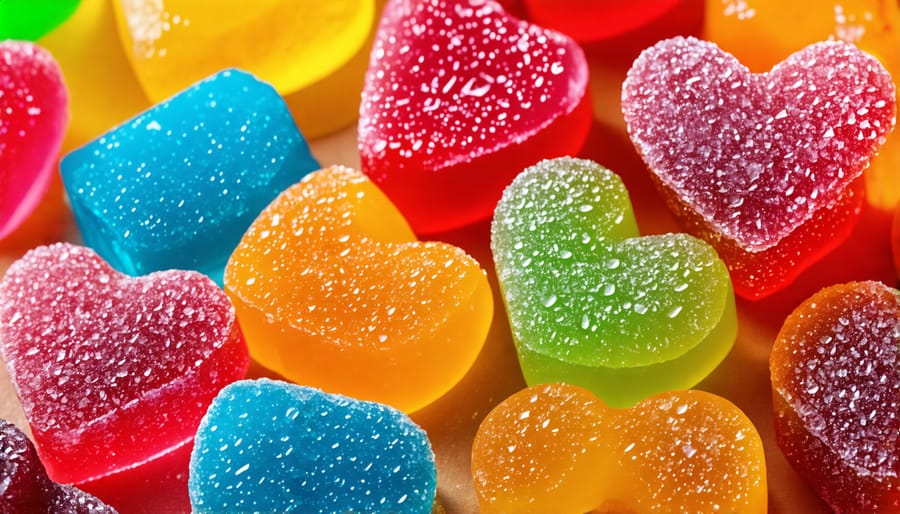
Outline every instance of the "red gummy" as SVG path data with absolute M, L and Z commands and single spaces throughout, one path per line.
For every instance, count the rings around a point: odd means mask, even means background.
M 844 42 L 816 43 L 794 54 L 765 74 L 752 74 L 732 56 L 710 43 L 690 38 L 672 38 L 644 51 L 629 71 L 622 92 L 623 111 L 630 135 L 671 207 L 691 232 L 711 242 L 729 267 L 737 294 L 754 300 L 772 294 L 789 284 L 798 274 L 848 237 L 860 214 L 863 197 L 862 173 L 893 127 L 895 114 L 894 86 L 890 75 L 875 58 Z
M 545 158 L 576 154 L 586 139 L 592 116 L 588 91 L 588 68 L 582 49 L 568 37 L 511 17 L 493 0 L 390 0 L 385 7 L 371 56 L 360 107 L 359 144 L 363 171 L 391 198 L 417 233 L 432 233 L 462 226 L 490 216 L 504 189 L 521 170 Z
M 900 512 L 900 372 L 898 354 L 900 343 L 900 292 L 877 282 L 858 282 L 838 285 L 821 290 L 801 305 L 787 318 L 769 356 L 775 413 L 776 440 L 788 461 L 837 513 Z
M 1 41 L 0 46 L 0 240 L 18 227 L 37 206 L 53 175 L 68 120 L 68 97 L 59 67 L 50 54 L 33 43 L 16 41 Z
M 91 489 L 90 482 L 102 481 L 108 489 L 110 477 L 118 476 L 121 484 L 140 482 L 142 476 L 161 475 L 154 463 L 174 453 L 187 457 L 182 447 L 190 444 L 208 405 L 223 386 L 244 376 L 250 360 L 233 308 L 225 293 L 206 277 L 193 271 L 164 271 L 136 278 L 119 274 L 90 249 L 65 243 L 33 249 L 10 267 L 0 285 L 0 346 L 32 431 L 37 449 L 51 479 Z M 158 496 L 187 496 L 186 482 L 183 491 L 154 491 Z M 188 461 L 183 457 L 172 473 L 186 475 Z
M 647 24 L 661 17 L 676 7 L 681 0 L 523 0 L 530 19 L 540 25 L 565 33 L 577 41 L 587 43 L 618 36 Z
M 32 443 L 23 432 L 10 422 L 0 419 L 0 497 L 0 512 L 8 514 L 31 514 L 42 513 L 65 514 L 115 514 L 116 511 L 96 498 L 74 487 L 53 482 L 46 474 Z

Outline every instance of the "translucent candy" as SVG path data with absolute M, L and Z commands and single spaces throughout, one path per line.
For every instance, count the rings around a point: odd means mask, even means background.
M 712 243 L 729 267 L 738 295 L 758 299 L 778 291 L 845 238 L 857 220 L 862 200 L 862 173 L 895 124 L 895 88 L 887 71 L 872 57 L 843 42 L 823 42 L 800 50 L 766 74 L 750 74 L 746 67 L 714 45 L 691 38 L 673 38 L 646 49 L 634 63 L 623 86 L 622 105 L 630 136 L 671 206 L 690 231 Z
M 591 42 L 617 36 L 637 28 L 663 16 L 674 8 L 682 0 L 633 0 L 626 2 L 587 0 L 524 0 L 525 7 L 531 20 L 540 25 L 557 30 L 569 35 L 579 42 Z
M 0 475 L 2 482 L 0 489 L 0 511 L 9 514 L 49 513 L 58 514 L 114 514 L 115 510 L 93 497 L 72 486 L 54 483 L 47 476 L 32 443 L 22 431 L 6 420 L 0 420 Z
M 118 472 L 124 484 L 191 442 L 204 412 L 221 387 L 245 375 L 249 358 L 232 306 L 223 292 L 210 279 L 191 271 L 166 271 L 134 279 L 118 273 L 87 248 L 61 243 L 32 250 L 10 267 L 0 284 L 0 346 L 33 434 L 37 450 L 52 480 L 84 486 Z M 183 491 L 152 491 L 146 498 L 182 496 L 187 500 L 186 483 Z M 187 470 L 187 458 L 180 464 Z
M 328 1 L 264 0 L 249 2 L 242 0 L 220 0 L 213 2 L 198 2 L 191 0 L 115 0 L 116 17 L 125 50 L 146 93 L 155 102 L 159 102 L 196 81 L 226 68 L 234 67 L 246 70 L 269 82 L 283 95 L 303 88 L 327 76 L 350 59 L 363 44 L 370 31 L 374 14 L 374 0 L 332 0 Z
M 710 246 L 684 233 L 639 237 L 628 193 L 617 175 L 591 161 L 568 158 L 544 161 L 526 170 L 506 189 L 494 215 L 491 246 L 521 366 L 527 383 L 565 382 L 586 387 L 612 406 L 629 406 L 654 393 L 695 385 L 718 365 L 733 345 L 736 334 L 735 304 L 727 271 Z
M 569 38 L 513 18 L 492 0 L 438 0 L 432 1 L 392 0 L 386 4 L 372 54 L 360 108 L 359 145 L 363 170 L 399 208 L 417 233 L 430 233 L 462 226 L 489 217 L 503 189 L 522 169 L 542 159 L 577 153 L 583 144 L 591 122 L 587 64 L 582 50 Z
M 234 303 L 254 360 L 291 380 L 362 399 L 377 401 L 411 412 L 435 400 L 458 382 L 471 366 L 484 343 L 493 315 L 492 294 L 485 273 L 476 261 L 459 249 L 444 243 L 418 242 L 403 218 L 381 191 L 361 173 L 337 166 L 316 172 L 280 195 L 253 223 L 229 261 L 225 274 L 225 288 Z
M 28 40 L 34 41 L 46 34 L 69 17 L 79 4 L 79 0 L 4 0 L 0 5 L 0 41 L 7 39 Z
M 0 41 L 0 239 L 5 237 L 21 224 L 36 207 L 51 180 L 68 120 L 68 97 L 59 68 L 50 53 L 31 43 L 14 41 Z
M 261 379 L 256 381 L 239 381 L 225 388 L 213 402 L 199 429 L 191 460 L 190 491 L 193 511 L 200 513 L 243 512 L 292 512 L 315 513 L 349 512 L 370 513 L 430 513 L 435 499 L 437 480 L 434 456 L 426 433 L 402 413 L 388 406 L 325 393 L 313 388 Z
M 580 514 L 586 512 L 744 513 L 763 514 L 767 508 L 766 467 L 762 442 L 753 424 L 737 407 L 721 397 L 698 391 L 668 392 L 652 397 L 627 410 L 612 410 L 585 389 L 565 384 L 544 384 L 525 389 L 504 400 L 484 419 L 476 434 L 472 451 L 472 470 L 482 513 L 526 513 Z
M 280 96 L 269 86 L 242 72 L 235 70 L 221 72 L 140 115 L 84 147 L 65 156 L 60 169 L 84 241 L 119 270 L 134 276 L 165 269 L 192 269 L 204 272 L 220 284 L 225 263 L 246 229 L 263 208 L 284 189 L 318 167 Z
M 900 467 L 900 378 L 897 373 L 900 338 L 900 292 L 877 282 L 859 282 L 831 286 L 815 294 L 796 309 L 787 319 L 772 349 L 770 364 L 776 422 L 776 439 L 788 461 L 837 513 L 897 512 L 900 507 L 899 479 Z

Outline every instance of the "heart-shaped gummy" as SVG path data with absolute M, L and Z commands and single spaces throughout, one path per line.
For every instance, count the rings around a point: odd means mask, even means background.
M 766 467 L 761 438 L 750 420 L 735 406 L 719 396 L 699 391 L 664 392 L 625 410 L 610 409 L 594 395 L 579 387 L 562 384 L 543 384 L 523 390 L 502 401 L 481 423 L 472 446 L 472 470 L 482 513 L 531 513 L 580 514 L 586 512 L 721 512 L 750 514 L 767 512 Z
M 20 225 L 38 204 L 52 177 L 68 119 L 66 90 L 58 66 L 49 53 L 32 43 L 13 41 L 0 41 L 0 240 Z
M 126 471 L 139 472 L 140 467 L 190 444 L 203 413 L 221 387 L 244 376 L 250 359 L 228 297 L 209 279 L 193 271 L 163 271 L 134 279 L 118 273 L 89 249 L 64 243 L 33 249 L 10 267 L 0 284 L 0 346 L 32 431 L 37 449 L 51 477 L 59 482 L 81 484 Z
M 386 405 L 325 393 L 317 389 L 264 379 L 254 381 L 238 381 L 222 390 L 201 422 L 191 460 L 190 488 L 193 511 L 198 513 L 245 512 L 346 512 L 427 514 L 431 512 L 437 485 L 434 455 L 426 433 L 403 413 Z
M 349 396 L 386 403 L 409 412 L 426 405 L 451 388 L 469 369 L 482 347 L 493 316 L 492 294 L 485 274 L 476 261 L 457 248 L 443 243 L 419 243 L 402 216 L 378 188 L 361 173 L 338 166 L 311 173 L 300 183 L 286 190 L 259 215 L 232 255 L 225 270 L 225 289 L 234 302 L 253 359 L 291 380 Z
M 233 67 L 249 72 L 272 84 L 280 93 L 287 94 L 303 88 L 327 76 L 350 59 L 365 42 L 370 32 L 374 13 L 374 0 L 333 0 L 325 2 L 286 0 L 196 2 L 192 0 L 115 0 L 116 16 L 123 45 L 136 74 L 147 95 L 154 103 L 158 103 L 202 78 Z
M 629 2 L 588 0 L 523 0 L 530 19 L 543 26 L 557 30 L 569 35 L 579 42 L 592 42 L 620 35 L 649 23 L 673 9 L 682 0 L 633 0 Z
M 592 121 L 587 90 L 588 70 L 584 54 L 575 42 L 560 34 L 514 19 L 492 0 L 390 0 L 385 7 L 371 57 L 360 108 L 359 145 L 363 169 L 401 210 L 417 233 L 446 230 L 489 217 L 504 188 L 520 170 L 542 159 L 578 153 Z
M 894 86 L 890 76 L 877 60 L 849 44 L 833 41 L 814 44 L 794 54 L 765 74 L 751 74 L 745 66 L 713 44 L 691 38 L 672 38 L 645 50 L 629 70 L 622 92 L 623 110 L 632 141 L 653 173 L 668 202 L 689 229 L 714 245 L 731 271 L 737 293 L 748 298 L 759 298 L 777 291 L 846 237 L 858 218 L 862 197 L 862 172 L 894 126 L 895 107 Z
M 839 513 L 896 512 L 900 509 L 900 449 L 900 379 L 898 359 L 900 340 L 900 292 L 877 282 L 860 282 L 832 286 L 818 292 L 801 305 L 787 318 L 771 352 L 770 364 L 776 422 L 776 439 L 787 459 L 803 478 Z
M 693 386 L 714 369 L 730 350 L 736 335 L 735 305 L 727 271 L 710 246 L 684 233 L 639 237 L 628 193 L 618 176 L 599 165 L 589 161 L 566 158 L 542 162 L 524 171 L 505 191 L 494 215 L 491 247 L 523 373 L 528 383 L 564 382 L 585 386 L 611 405 L 627 406 L 660 391 Z
M 34 41 L 46 34 L 68 18 L 78 6 L 80 0 L 59 0 L 35 2 L 31 0 L 6 0 L 0 4 L 0 41 L 7 39 L 29 40 Z
M 4 482 L 0 489 L 0 511 L 11 514 L 47 513 L 62 514 L 114 514 L 115 510 L 93 497 L 72 486 L 55 483 L 48 477 L 32 443 L 22 431 L 6 420 L 0 420 L 0 476 Z

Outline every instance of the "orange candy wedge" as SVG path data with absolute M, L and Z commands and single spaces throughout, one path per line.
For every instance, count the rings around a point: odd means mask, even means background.
M 225 288 L 235 305 L 253 359 L 295 382 L 366 400 L 383 402 L 411 413 L 436 399 L 458 382 L 474 362 L 484 342 L 493 314 L 492 294 L 485 273 L 476 261 L 459 249 L 448 244 L 419 242 L 397 209 L 369 179 L 357 171 L 336 166 L 313 173 L 283 193 L 260 214 L 230 258 L 225 271 Z

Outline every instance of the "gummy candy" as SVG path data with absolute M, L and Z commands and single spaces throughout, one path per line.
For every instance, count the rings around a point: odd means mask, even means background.
M 0 41 L 0 113 L 4 113 L 0 121 L 0 240 L 6 236 L 21 224 L 37 205 L 51 180 L 68 119 L 66 90 L 59 68 L 49 53 L 33 43 L 14 41 Z
M 375 41 L 360 108 L 359 147 L 363 169 L 399 208 L 417 233 L 432 233 L 455 228 L 489 217 L 504 188 L 523 168 L 545 158 L 577 153 L 583 144 L 591 122 L 587 64 L 582 50 L 568 37 L 510 17 L 492 0 L 438 0 L 432 1 L 392 0 L 387 3 Z
M 891 242 L 894 267 L 898 277 L 900 277 L 900 205 L 894 215 L 891 231 Z
M 370 31 L 374 14 L 374 0 L 334 0 L 326 1 L 266 0 L 251 2 L 240 0 L 219 0 L 215 2 L 198 2 L 191 0 L 114 0 L 114 6 L 123 46 L 138 78 L 149 98 L 155 102 L 159 102 L 201 78 L 231 67 L 243 69 L 270 83 L 282 94 L 291 93 L 324 78 L 349 60 L 363 44 Z
M 580 42 L 590 42 L 617 36 L 641 26 L 663 16 L 674 8 L 682 0 L 633 0 L 629 2 L 594 0 L 524 0 L 525 7 L 531 20 L 540 25 L 565 33 Z
M 84 241 L 119 270 L 134 276 L 165 269 L 193 269 L 205 273 L 221 284 L 224 265 L 243 234 L 258 213 L 284 189 L 318 167 L 279 95 L 269 86 L 238 70 L 230 70 L 214 75 L 113 130 L 88 145 L 65 156 L 60 169 Z
M 751 3 L 725 0 L 707 2 L 705 31 L 706 37 L 737 57 L 753 71 L 766 71 L 789 54 L 817 41 L 834 38 L 849 42 L 877 57 L 894 76 L 900 76 L 900 31 L 896 30 L 900 23 L 900 4 L 891 1 L 855 0 L 826 1 L 820 0 L 796 0 L 788 2 L 777 0 L 755 0 Z M 866 173 L 866 190 L 868 202 L 882 209 L 892 209 L 900 200 L 900 137 L 890 136 Z
M 54 483 L 47 476 L 32 443 L 22 431 L 8 421 L 0 419 L 0 474 L 3 478 L 3 484 L 0 488 L 0 511 L 9 514 L 49 513 L 58 514 L 114 514 L 115 510 L 97 499 L 72 486 Z
M 874 58 L 845 43 L 832 41 L 812 45 L 793 55 L 766 74 L 750 74 L 744 65 L 712 44 L 692 38 L 672 38 L 647 49 L 634 63 L 623 86 L 622 103 L 629 134 L 674 212 L 691 231 L 713 244 L 730 270 L 737 294 L 754 300 L 772 294 L 790 283 L 797 275 L 846 238 L 858 218 L 862 201 L 862 172 L 894 126 L 895 109 L 894 86 L 888 73 Z
M 0 3 L 0 41 L 6 39 L 29 40 L 33 41 L 38 39 L 67 19 L 76 10 L 80 0 L 5 0 Z
M 491 247 L 521 366 L 527 383 L 564 382 L 584 386 L 612 406 L 627 406 L 660 391 L 693 386 L 717 366 L 730 350 L 737 334 L 734 299 L 727 270 L 710 245 L 682 233 L 640 237 L 627 191 L 618 176 L 592 161 L 567 158 L 545 161 L 527 169 L 506 189 L 494 215 Z
M 766 467 L 761 438 L 751 422 L 737 407 L 721 397 L 701 391 L 668 392 L 652 397 L 627 410 L 612 410 L 588 391 L 573 385 L 547 384 L 526 388 L 503 401 L 483 420 L 472 447 L 472 470 L 482 513 L 550 513 L 559 514 L 593 512 L 697 512 L 765 513 L 767 508 Z
M 900 292 L 877 282 L 857 282 L 828 287 L 813 295 L 787 318 L 771 352 L 770 362 L 776 423 L 776 439 L 786 458 L 798 472 L 837 513 L 897 512 L 900 508 L 898 437 L 900 433 L 900 382 L 897 375 L 897 358 L 900 339 Z
M 81 146 L 151 106 L 132 71 L 120 43 L 110 0 L 82 0 L 74 14 L 64 23 L 40 40 L 39 44 L 53 55 L 62 70 L 70 96 L 71 119 L 63 145 L 65 152 Z
M 140 476 L 142 468 L 191 443 L 203 413 L 221 387 L 244 376 L 250 360 L 232 306 L 223 292 L 211 280 L 193 271 L 164 271 L 136 279 L 119 274 L 88 248 L 60 243 L 32 250 L 10 267 L 0 284 L 0 346 L 32 431 L 37 449 L 51 479 L 66 483 L 84 484 L 116 472 Z
M 430 513 L 436 492 L 436 473 L 434 455 L 426 433 L 404 414 L 388 406 L 326 393 L 313 388 L 264 379 L 253 381 L 239 381 L 224 388 L 212 403 L 199 428 L 191 460 L 190 491 L 193 512 L 293 512 L 316 513 L 346 512 L 375 513 Z
M 476 359 L 491 323 L 493 306 L 490 284 L 476 261 L 457 248 L 443 243 L 419 243 L 398 211 L 377 187 L 361 173 L 342 167 L 333 167 L 313 173 L 280 195 L 254 222 L 231 257 L 225 270 L 225 289 L 235 305 L 251 354 L 257 362 L 293 381 L 366 400 L 378 401 L 411 412 L 431 402 L 458 382 Z

